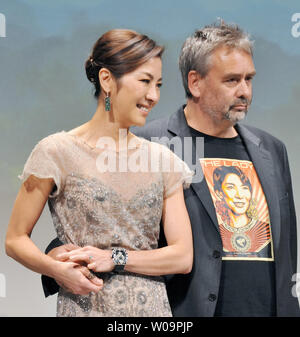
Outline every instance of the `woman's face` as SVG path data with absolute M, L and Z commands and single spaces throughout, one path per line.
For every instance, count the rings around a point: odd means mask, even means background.
M 118 89 L 116 88 L 115 92 L 111 94 L 112 108 L 116 121 L 120 123 L 123 127 L 129 127 L 133 125 L 141 126 L 145 124 L 146 119 L 151 109 L 158 103 L 160 96 L 160 87 L 162 83 L 162 63 L 160 57 L 153 57 L 133 71 L 122 76 L 118 83 Z
M 250 202 L 251 198 L 251 192 L 248 186 L 243 183 L 238 175 L 233 173 L 230 173 L 226 175 L 222 184 L 222 188 L 224 200 L 232 212 L 237 215 L 241 215 L 245 213 L 249 207 Z

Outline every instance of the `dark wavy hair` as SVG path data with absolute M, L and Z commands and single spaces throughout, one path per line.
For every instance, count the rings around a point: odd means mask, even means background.
M 132 30 L 122 29 L 113 29 L 102 35 L 96 42 L 93 47 L 91 54 L 85 62 L 85 67 L 87 78 L 94 84 L 95 90 L 94 95 L 97 100 L 101 92 L 101 88 L 98 75 L 101 68 L 105 68 L 109 70 L 118 81 L 124 74 L 133 71 L 153 57 L 157 57 L 161 58 L 165 47 L 156 44 L 156 42 L 145 35 L 140 34 Z
M 251 193 L 252 195 L 252 187 L 251 183 L 249 179 L 239 167 L 232 166 L 226 167 L 228 166 L 221 166 L 216 168 L 213 172 L 213 176 L 214 190 L 217 191 L 222 192 L 222 184 L 227 174 L 236 174 L 241 180 L 244 185 L 248 186 Z

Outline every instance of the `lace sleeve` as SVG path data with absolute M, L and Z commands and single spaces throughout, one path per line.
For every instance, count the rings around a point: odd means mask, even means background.
M 190 184 L 191 184 L 194 173 L 183 160 L 182 160 L 175 154 L 170 150 L 167 147 L 163 146 L 162 155 L 162 167 L 164 186 L 164 198 L 168 197 L 172 194 L 182 185 L 184 189 L 189 188 Z
M 22 174 L 17 177 L 23 182 L 27 180 L 29 176 L 33 175 L 39 178 L 52 178 L 54 181 L 56 186 L 53 190 L 49 197 L 56 197 L 60 193 L 62 181 L 61 167 L 59 159 L 56 145 L 50 135 L 40 141 L 33 149 L 25 164 Z

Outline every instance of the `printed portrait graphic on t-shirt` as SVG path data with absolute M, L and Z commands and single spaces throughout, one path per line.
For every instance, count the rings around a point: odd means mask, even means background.
M 223 260 L 257 260 L 274 261 L 271 230 L 268 207 L 260 182 L 254 167 L 251 161 L 216 158 L 199 159 L 215 206 L 223 247 Z

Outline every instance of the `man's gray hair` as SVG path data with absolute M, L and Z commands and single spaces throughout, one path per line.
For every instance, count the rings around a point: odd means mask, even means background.
M 201 77 L 205 77 L 210 69 L 210 56 L 218 47 L 225 46 L 234 49 L 240 49 L 252 55 L 253 55 L 253 41 L 250 40 L 250 36 L 241 29 L 238 25 L 232 24 L 228 24 L 222 20 L 220 20 L 213 24 L 206 26 L 202 29 L 196 31 L 192 36 L 188 37 L 182 47 L 179 61 L 179 65 L 182 76 L 183 83 L 187 98 L 192 98 L 192 95 L 188 87 L 188 75 L 191 70 L 197 71 Z

